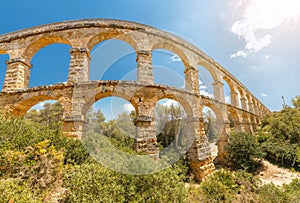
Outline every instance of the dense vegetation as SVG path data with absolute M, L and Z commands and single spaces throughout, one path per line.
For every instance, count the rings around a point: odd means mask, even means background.
M 266 154 L 267 159 L 283 166 L 289 167 L 293 167 L 299 170 L 300 158 L 300 96 L 297 96 L 293 101 L 293 107 L 285 106 L 281 111 L 272 113 L 263 120 L 258 136 L 258 140 L 260 143 L 262 149 Z
M 229 158 L 235 171 L 220 170 L 197 186 L 189 179 L 187 166 L 182 158 L 170 167 L 150 175 L 133 175 L 120 173 L 105 167 L 93 159 L 86 150 L 87 146 L 110 150 L 107 146 L 111 143 L 119 149 L 128 153 L 136 153 L 131 148 L 133 141 L 131 133 L 134 133 L 134 127 L 132 122 L 135 117 L 133 112 L 129 114 L 125 113 L 119 115 L 116 119 L 106 122 L 101 111 L 96 112 L 91 110 L 88 115 L 89 119 L 89 139 L 80 141 L 64 137 L 61 132 L 60 127 L 61 110 L 58 104 L 46 105 L 44 110 L 29 112 L 24 119 L 10 118 L 6 116 L 0 116 L 0 202 L 68 202 L 277 202 L 299 202 L 300 186 L 300 180 L 295 180 L 290 184 L 279 187 L 272 184 L 262 185 L 259 179 L 246 171 L 252 171 L 251 167 L 258 159 L 264 155 L 268 158 L 272 159 L 277 157 L 277 162 L 292 163 L 287 161 L 293 160 L 294 164 L 288 165 L 294 167 L 300 162 L 299 155 L 299 138 L 291 126 L 293 120 L 295 129 L 299 130 L 299 106 L 296 101 L 295 108 L 286 108 L 282 111 L 269 116 L 263 123 L 257 139 L 251 135 L 244 133 L 231 135 L 228 146 L 229 152 Z M 185 126 L 178 123 L 185 117 L 174 107 L 160 107 L 160 111 L 170 113 L 163 122 L 167 123 L 167 129 L 162 128 L 159 140 L 161 148 L 171 144 L 179 148 L 184 140 L 182 132 Z M 279 147 L 288 144 L 295 145 L 295 157 L 291 159 L 271 153 L 266 146 L 276 140 Z M 114 163 L 119 167 L 124 167 L 125 162 L 129 163 L 133 168 L 150 167 L 156 163 L 151 158 L 139 163 L 130 162 L 120 155 L 118 161 Z M 283 131 L 284 127 L 281 123 L 276 132 L 273 125 L 274 120 L 286 123 L 288 130 Z M 101 136 L 109 139 L 101 141 Z M 284 116 L 289 116 L 289 119 L 283 120 Z M 177 142 L 172 142 L 168 135 Z M 181 126 L 176 128 L 175 124 Z

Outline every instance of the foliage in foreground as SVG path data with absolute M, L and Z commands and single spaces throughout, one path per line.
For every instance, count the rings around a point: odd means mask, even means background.
M 273 185 L 267 185 L 261 186 L 260 182 L 250 174 L 244 171 L 232 172 L 225 170 L 220 170 L 201 183 L 198 188 L 190 187 L 186 189 L 185 185 L 187 180 L 187 169 L 184 162 L 180 162 L 166 169 L 154 174 L 137 176 L 122 174 L 104 167 L 91 159 L 80 141 L 66 138 L 55 128 L 42 126 L 25 120 L 9 118 L 2 116 L 0 120 L 0 140 L 1 144 L 0 155 L 0 196 L 1 202 L 52 202 L 59 199 L 65 202 L 297 202 L 300 194 L 300 180 L 294 180 L 291 184 L 280 187 Z M 144 167 L 151 163 L 144 163 Z

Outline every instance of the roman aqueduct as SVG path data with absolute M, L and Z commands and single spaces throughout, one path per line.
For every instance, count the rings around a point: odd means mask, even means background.
M 253 132 L 256 126 L 269 111 L 248 89 L 224 68 L 196 47 L 177 37 L 166 32 L 147 26 L 131 22 L 114 20 L 92 19 L 57 23 L 41 26 L 6 34 L 0 36 L 0 54 L 9 54 L 4 83 L 0 97 L 0 103 L 2 110 L 10 112 L 15 115 L 22 116 L 34 105 L 45 100 L 59 100 L 64 110 L 63 119 L 64 125 L 63 130 L 66 135 L 72 137 L 82 137 L 83 126 L 86 121 L 85 115 L 89 107 L 98 100 L 111 96 L 118 96 L 130 102 L 134 107 L 137 113 L 135 123 L 137 130 L 135 141 L 135 150 L 146 152 L 155 157 L 158 155 L 155 127 L 156 128 L 154 108 L 157 101 L 167 98 L 173 99 L 180 103 L 186 112 L 187 118 L 186 136 L 190 138 L 192 146 L 187 153 L 187 157 L 194 174 L 199 181 L 214 170 L 210 149 L 207 143 L 203 125 L 202 110 L 204 106 L 210 107 L 216 114 L 221 135 L 218 142 L 219 154 L 219 160 L 225 155 L 224 148 L 230 129 L 228 115 L 230 113 L 234 122 L 235 131 L 244 131 Z M 90 51 L 100 42 L 111 39 L 123 40 L 133 47 L 136 52 L 137 72 L 137 81 L 89 81 Z M 68 73 L 68 81 L 52 85 L 29 88 L 30 70 L 32 68 L 31 59 L 41 48 L 54 43 L 68 44 L 72 47 L 70 51 L 70 61 Z M 159 84 L 154 84 L 152 64 L 152 52 L 156 49 L 165 49 L 173 52 L 180 57 L 185 67 L 184 73 L 185 77 L 185 88 L 182 89 Z M 214 98 L 201 95 L 199 90 L 198 65 L 200 65 L 208 70 L 214 80 L 213 84 Z M 224 80 L 229 84 L 231 103 L 226 103 L 224 93 Z

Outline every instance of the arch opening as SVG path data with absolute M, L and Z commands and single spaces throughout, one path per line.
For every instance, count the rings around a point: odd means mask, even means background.
M 6 64 L 6 60 L 9 60 L 9 55 L 7 54 L 0 54 L 0 86 L 1 90 L 2 90 L 5 78 L 6 73 L 6 69 L 7 65 Z
M 182 59 L 175 53 L 171 51 L 164 49 L 156 49 L 152 51 L 152 61 L 153 65 L 154 83 L 157 84 L 162 84 L 174 87 L 181 88 L 185 88 L 185 77 L 184 73 L 185 67 Z
M 108 40 L 102 41 L 93 48 L 91 52 L 91 58 L 92 58 L 90 66 L 90 77 L 89 75 L 90 80 L 130 80 L 137 81 L 137 64 L 136 59 L 137 55 L 135 50 L 131 45 L 124 41 L 115 39 Z
M 231 97 L 231 88 L 228 83 L 224 78 L 222 81 L 224 85 L 224 93 L 225 103 L 230 104 L 232 104 Z
M 240 132 L 241 130 L 241 123 L 240 123 L 238 115 L 235 109 L 231 108 L 228 108 L 228 119 L 230 123 L 230 128 L 231 132 Z
M 241 91 L 238 89 L 236 89 L 236 91 L 238 95 L 238 108 L 242 108 L 242 100 Z
M 211 107 L 205 106 L 204 106 L 202 110 L 203 119 L 204 123 L 204 128 L 207 139 L 210 145 L 211 151 L 212 149 L 212 154 L 213 158 L 216 158 L 217 157 L 219 152 L 218 147 L 219 142 L 218 142 L 223 130 L 224 130 L 224 126 L 223 119 L 221 114 L 216 107 L 212 106 Z
M 25 51 L 24 54 L 24 56 L 27 61 L 31 61 L 35 54 L 41 50 L 43 48 L 52 44 L 62 44 L 72 46 L 70 42 L 66 39 L 58 36 L 47 36 L 42 38 L 41 38 L 32 43 Z
M 160 150 L 160 157 L 161 157 L 170 153 L 176 152 L 181 156 L 185 154 L 187 141 L 185 132 L 186 128 L 187 115 L 186 112 L 180 103 L 172 99 L 162 99 L 157 102 L 155 108 L 156 126 L 156 130 L 157 142 Z
M 202 111 L 204 126 L 205 133 L 209 142 L 212 143 L 216 143 L 218 139 L 219 133 L 217 121 L 217 117 L 214 111 L 210 108 L 206 106 L 205 105 Z
M 211 74 L 207 69 L 202 66 L 198 65 L 197 68 L 199 72 L 198 75 L 199 81 L 199 85 L 200 95 L 206 96 L 212 98 L 214 98 L 214 91 L 213 86 L 214 80 Z
M 136 113 L 135 109 L 131 103 L 124 99 L 119 97 L 114 96 L 110 96 L 98 100 L 90 106 L 85 115 L 86 123 L 84 128 L 86 140 L 84 141 L 93 141 L 87 146 L 93 146 L 97 151 L 101 148 L 106 147 L 113 146 L 118 149 L 125 152 L 132 153 L 134 152 L 132 148 L 134 143 L 134 139 L 136 134 L 136 128 L 134 124 L 134 120 L 136 117 Z M 85 147 L 87 144 L 85 142 Z
M 67 81 L 68 77 L 68 68 L 70 60 L 70 56 L 69 51 L 71 47 L 69 45 L 61 44 L 50 44 L 37 52 L 33 57 L 31 62 L 33 66 L 30 71 L 29 87 L 48 85 L 55 84 Z
M 24 118 L 36 123 L 38 123 L 47 126 L 54 127 L 58 128 L 57 127 L 61 128 L 62 126 L 63 108 L 61 104 L 56 100 L 46 100 L 39 102 L 33 106 L 24 114 Z

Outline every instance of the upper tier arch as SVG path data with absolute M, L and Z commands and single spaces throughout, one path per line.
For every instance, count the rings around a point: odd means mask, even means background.
M 66 44 L 72 46 L 72 43 L 67 39 L 60 36 L 45 36 L 38 39 L 31 44 L 25 49 L 24 54 L 24 58 L 29 62 L 30 62 L 32 58 L 38 51 L 47 46 L 51 44 Z

